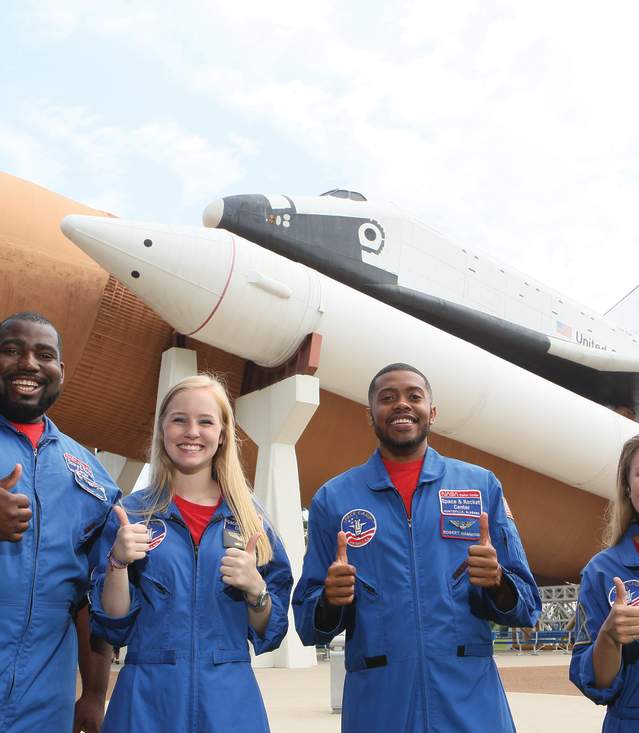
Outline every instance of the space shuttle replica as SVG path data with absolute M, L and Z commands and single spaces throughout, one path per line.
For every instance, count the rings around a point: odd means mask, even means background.
M 635 292 L 620 307 L 618 325 L 489 257 L 453 243 L 392 205 L 378 205 L 355 192 L 336 190 L 315 198 L 277 195 L 238 195 L 213 201 L 204 209 L 204 227 L 185 227 L 79 215 L 65 216 L 61 230 L 74 242 L 181 333 L 269 368 L 284 363 L 311 332 L 322 335 L 321 361 L 316 375 L 326 390 L 365 405 L 370 377 L 386 363 L 402 361 L 414 364 L 430 377 L 438 410 L 436 432 L 591 493 L 608 498 L 614 485 L 616 463 L 623 441 L 638 432 L 636 423 L 608 408 L 633 416 L 639 409 L 639 336 L 634 332 Z

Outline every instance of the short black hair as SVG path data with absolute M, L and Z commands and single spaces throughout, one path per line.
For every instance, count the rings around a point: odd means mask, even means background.
M 369 405 L 372 404 L 372 399 L 376 386 L 376 382 L 379 377 L 387 373 L 398 371 L 407 371 L 415 373 L 422 377 L 425 383 L 426 390 L 432 401 L 432 388 L 427 378 L 420 370 L 413 366 L 405 363 L 393 363 L 384 367 L 375 374 L 369 386 L 368 393 L 368 399 Z
M 3 331 L 6 326 L 15 321 L 25 321 L 49 326 L 55 331 L 57 338 L 57 345 L 59 358 L 62 358 L 62 339 L 58 330 L 52 322 L 40 313 L 35 311 L 23 311 L 11 315 L 4 319 L 0 324 L 0 332 Z

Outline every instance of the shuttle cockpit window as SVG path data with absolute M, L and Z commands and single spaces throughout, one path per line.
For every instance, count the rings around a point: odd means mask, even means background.
M 355 201 L 368 201 L 362 194 L 358 192 L 341 189 L 335 189 L 324 193 L 320 196 L 332 196 L 337 198 L 348 199 Z

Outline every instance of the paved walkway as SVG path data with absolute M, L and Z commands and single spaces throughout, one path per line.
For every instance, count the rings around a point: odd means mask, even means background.
M 511 652 L 496 654 L 496 659 L 513 713 L 518 733 L 600 733 L 605 709 L 595 705 L 581 695 L 568 679 L 569 655 L 555 652 L 545 652 L 535 655 L 528 653 L 519 656 Z M 273 733 L 335 733 L 340 732 L 340 716 L 330 712 L 330 668 L 328 662 L 320 662 L 315 668 L 296 670 L 272 669 L 255 669 L 266 705 Z M 112 675 L 115 680 L 119 667 L 114 666 Z

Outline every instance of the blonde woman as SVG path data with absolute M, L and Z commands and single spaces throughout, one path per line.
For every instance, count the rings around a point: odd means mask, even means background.
M 639 435 L 627 441 L 621 452 L 618 467 L 616 492 L 608 510 L 608 522 L 605 537 L 606 548 L 592 559 L 583 571 L 575 626 L 577 634 L 570 669 L 570 678 L 588 697 L 598 704 L 606 704 L 608 708 L 603 727 L 604 733 L 628 733 L 639 730 L 639 602 Z
M 258 654 L 277 647 L 287 631 L 287 613 L 292 582 L 289 563 L 282 545 L 256 505 L 240 465 L 232 409 L 224 387 L 208 374 L 183 379 L 170 390 L 161 404 L 151 456 L 151 486 L 124 499 L 123 507 L 116 507 L 101 539 L 104 565 L 94 579 L 92 591 L 92 631 L 117 646 L 129 646 L 105 719 L 102 733 L 150 730 L 157 732 L 191 731 L 196 732 L 269 731 L 268 721 L 250 662 L 247 637 Z

